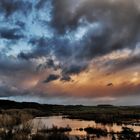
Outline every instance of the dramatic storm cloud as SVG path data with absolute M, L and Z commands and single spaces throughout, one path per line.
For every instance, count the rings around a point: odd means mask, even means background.
M 139 0 L 73 0 L 1 0 L 0 3 L 0 98 L 11 98 L 15 100 L 28 99 L 30 97 L 40 102 L 62 103 L 85 104 L 89 99 L 89 104 L 106 103 L 123 104 L 123 100 L 126 98 L 127 100 L 125 104 L 129 103 L 131 97 L 133 97 L 133 104 L 138 104 L 137 99 L 135 103 L 135 98 L 140 95 L 140 29 L 140 4 Z

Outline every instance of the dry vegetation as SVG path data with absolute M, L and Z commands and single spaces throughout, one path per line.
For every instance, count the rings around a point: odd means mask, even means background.
M 80 138 L 75 136 L 74 138 L 71 138 L 67 135 L 65 135 L 65 132 L 71 131 L 71 128 L 59 128 L 55 127 L 51 129 L 43 129 L 34 134 L 32 134 L 32 125 L 26 122 L 28 122 L 35 117 L 38 117 L 52 115 L 59 115 L 57 114 L 65 115 L 69 118 L 75 119 L 86 120 L 95 120 L 96 122 L 105 123 L 120 123 L 118 124 L 125 123 L 131 123 L 133 120 L 138 121 L 140 120 L 140 108 L 139 106 L 133 107 L 125 107 L 103 106 L 71 106 L 45 105 L 41 105 L 34 103 L 21 103 L 23 104 L 10 102 L 12 104 L 8 105 L 2 104 L 0 108 L 0 140 L 80 140 Z M 124 128 L 122 132 L 117 134 L 113 132 L 111 133 L 101 129 L 89 128 L 88 127 L 84 129 L 78 129 L 81 131 L 86 131 L 87 133 L 88 134 L 93 135 L 97 137 L 107 136 L 108 135 L 112 135 L 112 140 L 140 140 L 140 133 L 137 133 L 130 129 Z M 84 140 L 89 140 L 89 135 L 87 135 L 87 136 Z M 21 126 L 23 127 L 18 127 Z

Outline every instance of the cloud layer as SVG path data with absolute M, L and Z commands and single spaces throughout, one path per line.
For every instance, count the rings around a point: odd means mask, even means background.
M 49 97 L 90 97 L 96 98 L 101 97 L 118 97 L 130 95 L 138 95 L 140 90 L 139 87 L 140 82 L 139 78 L 140 62 L 140 31 L 139 27 L 140 23 L 140 2 L 137 0 L 131 1 L 133 0 L 104 0 L 100 1 L 94 0 L 70 0 L 39 0 L 35 1 L 21 0 L 1 0 L 0 3 L 0 97 L 29 95 L 41 98 L 42 96 Z M 107 94 L 103 94 L 105 90 Z

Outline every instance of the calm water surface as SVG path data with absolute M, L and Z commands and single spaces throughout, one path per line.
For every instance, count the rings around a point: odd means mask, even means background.
M 89 126 L 91 127 L 98 128 L 106 128 L 109 132 L 113 131 L 116 132 L 120 132 L 122 130 L 122 126 L 126 126 L 127 127 L 132 128 L 136 131 L 139 132 L 140 130 L 140 126 L 124 125 L 121 126 L 116 124 L 111 125 L 107 124 L 109 125 L 104 125 L 100 123 L 96 123 L 95 121 L 91 121 L 77 120 L 74 119 L 74 120 L 66 118 L 63 118 L 63 116 L 53 116 L 49 117 L 38 117 L 32 120 L 33 130 L 34 128 L 34 130 L 38 128 L 38 129 L 47 128 L 52 128 L 53 126 L 62 127 L 66 127 L 68 126 L 72 128 L 72 131 L 68 134 L 73 135 L 86 135 L 86 132 L 84 131 L 80 131 L 76 129 L 83 128 L 85 128 Z M 110 138 L 106 139 L 108 138 L 102 138 L 99 140 L 107 140 Z

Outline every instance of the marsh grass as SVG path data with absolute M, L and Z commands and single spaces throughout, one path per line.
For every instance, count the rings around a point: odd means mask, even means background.
M 32 134 L 32 121 L 28 121 L 37 116 L 37 114 L 41 114 L 39 110 L 31 109 L 10 109 L 6 110 L 1 110 L 0 113 L 0 140 L 66 140 L 73 139 L 66 135 L 66 132 L 70 132 L 72 130 L 70 127 L 62 128 L 64 127 L 57 128 L 59 127 L 53 126 L 51 129 L 47 128 L 38 129 L 41 124 L 40 125 L 41 122 L 38 123 L 37 127 L 37 132 L 34 134 Z M 121 124 L 125 122 L 127 120 L 128 123 L 131 123 L 134 118 L 137 121 L 140 117 L 140 113 L 139 109 L 135 108 L 129 108 L 123 107 L 125 108 L 119 107 L 110 107 L 106 108 L 102 107 L 93 107 L 73 106 L 58 106 L 58 109 L 56 113 L 56 107 L 53 107 L 53 111 L 57 114 L 58 111 L 62 113 L 63 115 L 67 115 L 68 118 L 89 120 L 94 120 L 97 122 L 101 122 L 105 124 L 110 123 L 116 123 Z M 140 140 L 140 133 L 136 133 L 131 129 L 127 128 L 123 128 L 122 132 L 118 133 L 113 132 L 109 133 L 106 129 L 101 129 L 89 127 L 85 128 L 81 128 L 78 130 L 82 131 L 86 131 L 87 132 L 87 136 L 84 140 L 88 140 L 90 134 L 94 134 L 97 137 L 107 137 L 105 136 L 110 135 L 112 136 L 112 140 Z M 80 140 L 79 136 L 75 136 L 75 140 Z M 20 126 L 22 127 L 17 127 Z

